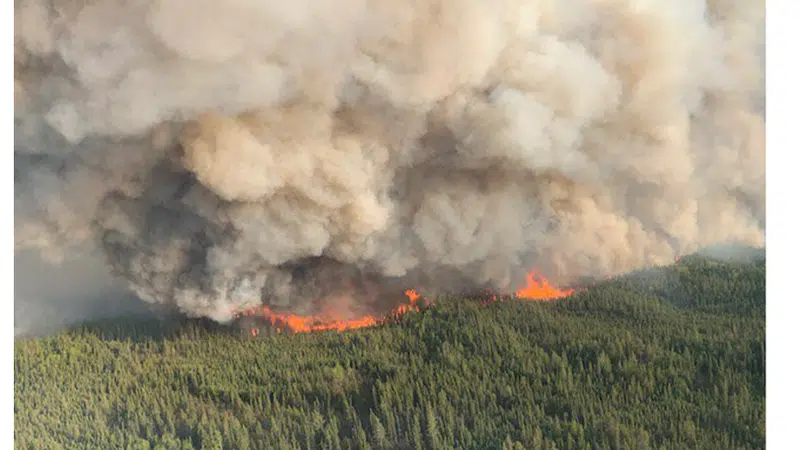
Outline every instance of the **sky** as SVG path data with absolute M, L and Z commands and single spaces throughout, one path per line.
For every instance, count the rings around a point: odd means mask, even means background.
M 111 276 L 104 261 L 97 252 L 86 252 L 76 254 L 59 264 L 54 264 L 41 259 L 37 252 L 16 252 L 14 260 L 14 335 L 39 335 L 88 318 L 99 318 L 140 312 L 144 312 L 144 304 Z M 46 279 L 46 284 L 40 281 Z

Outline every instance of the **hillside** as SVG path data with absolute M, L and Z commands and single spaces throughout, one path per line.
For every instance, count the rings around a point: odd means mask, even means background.
M 484 306 L 471 299 L 438 298 L 435 305 L 378 327 L 341 333 L 241 335 L 237 330 L 200 321 L 114 321 L 91 324 L 50 337 L 18 340 L 15 345 L 15 439 L 17 448 L 212 449 L 342 449 L 647 448 L 763 448 L 765 444 L 765 263 L 762 255 L 747 262 L 725 262 L 694 255 L 668 267 L 644 271 L 599 283 L 557 302 L 502 301 Z

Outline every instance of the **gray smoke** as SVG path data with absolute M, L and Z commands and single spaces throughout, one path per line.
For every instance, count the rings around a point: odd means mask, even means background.
M 334 308 L 353 313 L 379 308 L 383 293 L 414 286 L 426 292 L 487 285 L 501 291 L 513 290 L 533 264 L 556 282 L 671 262 L 676 255 L 725 240 L 763 246 L 765 213 L 764 2 L 724 0 L 667 2 L 660 0 L 232 0 L 17 0 L 15 14 L 15 220 L 17 249 L 36 248 L 53 257 L 86 240 L 101 244 L 115 273 L 146 301 L 173 304 L 189 314 L 227 320 L 233 311 L 262 303 L 301 314 Z
M 45 335 L 84 322 L 123 317 L 139 317 L 153 319 L 163 316 L 155 305 L 145 305 L 116 283 L 108 272 L 104 259 L 90 248 L 74 248 L 61 262 L 54 264 L 39 257 L 35 251 L 20 251 L 15 254 L 14 287 L 15 306 L 14 311 L 14 337 Z

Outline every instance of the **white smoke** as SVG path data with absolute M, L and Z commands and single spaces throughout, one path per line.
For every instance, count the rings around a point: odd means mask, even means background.
M 114 270 L 145 300 L 174 304 L 188 313 L 226 320 L 233 310 L 265 302 L 301 313 L 324 308 L 325 297 L 352 293 L 352 310 L 374 308 L 376 286 L 410 285 L 433 291 L 467 285 L 512 290 L 534 263 L 557 282 L 584 275 L 603 275 L 671 261 L 676 255 L 725 240 L 763 246 L 765 213 L 764 78 L 764 2 L 623 0 L 279 0 L 267 2 L 252 0 L 17 0 L 15 14 L 15 188 L 16 246 L 55 254 L 83 240 L 101 243 Z

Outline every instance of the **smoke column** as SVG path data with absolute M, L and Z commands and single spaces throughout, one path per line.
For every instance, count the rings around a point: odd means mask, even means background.
M 673 260 L 674 256 L 725 240 L 763 246 L 765 216 L 764 1 L 701 0 L 229 0 L 17 0 L 15 13 L 15 241 L 17 250 L 35 250 L 54 259 L 87 242 L 101 247 L 114 274 L 146 301 L 172 305 L 190 315 L 229 320 L 233 311 L 264 303 L 278 310 L 307 314 L 333 308 L 355 314 L 380 309 L 383 293 L 416 286 L 427 292 L 485 286 L 512 292 L 533 264 L 557 283 L 579 276 L 606 275 Z

